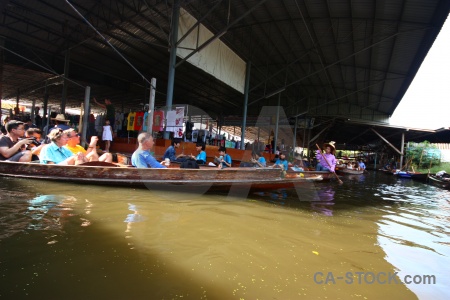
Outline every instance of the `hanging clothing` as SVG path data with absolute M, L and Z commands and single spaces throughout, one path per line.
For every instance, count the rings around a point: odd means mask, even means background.
M 127 129 L 129 131 L 134 131 L 134 126 L 135 128 L 134 124 L 135 122 L 136 112 L 131 112 L 128 114 L 128 118 Z
M 155 132 L 163 131 L 164 129 L 164 111 L 155 111 L 154 114 L 153 119 L 153 123 L 152 130 Z
M 140 131 L 142 129 L 144 118 L 144 112 L 136 112 L 134 127 L 135 132 L 136 131 Z

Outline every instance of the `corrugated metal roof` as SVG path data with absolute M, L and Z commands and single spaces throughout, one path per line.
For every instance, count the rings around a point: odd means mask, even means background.
M 382 1 L 362 0 L 306 0 L 266 0 L 220 1 L 183 0 L 181 6 L 215 34 L 227 29 L 221 39 L 244 60 L 252 63 L 248 113 L 256 116 L 264 105 L 277 105 L 278 95 L 266 98 L 271 92 L 280 91 L 280 102 L 290 117 L 316 117 L 332 119 L 360 119 L 364 121 L 385 121 L 394 111 L 414 77 L 450 11 L 450 2 L 443 0 L 386 0 Z M 2 81 L 2 97 L 16 98 L 17 88 L 23 91 L 20 97 L 25 101 L 36 99 L 39 105 L 43 98 L 42 89 L 34 90 L 29 87 L 45 83 L 44 77 L 51 77 L 64 72 L 64 55 L 69 48 L 71 61 L 69 77 L 83 86 L 91 86 L 92 95 L 98 98 L 109 97 L 119 108 L 134 109 L 147 100 L 146 82 L 64 1 L 36 0 L 3 0 L 0 4 L 0 35 L 4 37 L 5 72 Z M 166 96 L 170 45 L 169 40 L 173 1 L 141 0 L 117 0 L 105 1 L 71 0 L 72 5 L 148 79 L 157 78 L 157 103 L 164 105 Z M 202 108 L 215 118 L 227 113 L 240 114 L 245 96 L 186 62 L 176 68 L 174 103 L 187 103 Z M 84 90 L 78 86 L 70 85 L 67 107 L 78 107 L 80 100 L 84 98 Z M 62 86 L 52 86 L 50 100 L 57 106 L 62 93 Z M 12 74 L 29 73 L 26 79 Z

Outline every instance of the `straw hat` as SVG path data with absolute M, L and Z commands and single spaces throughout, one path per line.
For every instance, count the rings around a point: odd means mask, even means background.
M 54 118 L 52 118 L 52 120 L 64 122 L 68 122 L 71 120 L 66 120 L 64 114 L 59 114 Z
M 323 146 L 324 150 L 326 147 L 330 147 L 331 151 L 331 155 L 332 154 L 334 155 L 336 151 L 335 142 L 333 141 L 328 142 L 330 143 L 324 143 Z

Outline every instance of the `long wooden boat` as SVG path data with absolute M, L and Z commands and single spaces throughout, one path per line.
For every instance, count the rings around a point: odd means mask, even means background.
M 428 173 L 413 172 L 407 171 L 398 171 L 395 175 L 398 177 L 402 178 L 406 178 L 421 181 L 426 181 L 428 177 Z
M 156 169 L 144 169 L 125 166 L 121 167 L 115 164 L 96 162 L 75 166 L 49 165 L 34 163 L 0 162 L 0 176 L 6 176 L 22 178 L 46 180 L 114 186 L 139 186 L 154 189 L 169 189 L 182 186 L 190 188 L 194 191 L 198 187 L 209 189 L 226 189 L 243 187 L 253 189 L 266 189 L 289 188 L 307 182 L 323 180 L 320 176 L 306 178 L 298 176 L 287 177 L 280 169 L 274 168 L 227 168 L 219 170 L 218 168 L 184 169 L 178 168 Z
M 342 175 L 362 175 L 364 172 L 364 170 L 359 170 L 344 168 L 336 168 L 336 173 Z
M 428 176 L 428 183 L 432 184 L 432 185 L 447 189 L 450 189 L 450 175 L 449 177 L 447 173 L 447 176 L 437 176 L 434 174 L 427 174 Z

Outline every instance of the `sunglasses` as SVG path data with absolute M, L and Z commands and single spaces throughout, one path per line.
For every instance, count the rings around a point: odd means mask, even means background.
M 77 134 L 70 135 L 69 138 L 76 137 L 80 137 L 81 136 L 78 132 Z

